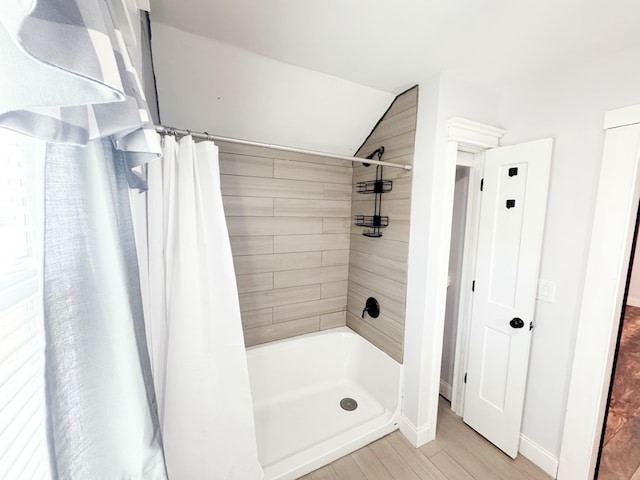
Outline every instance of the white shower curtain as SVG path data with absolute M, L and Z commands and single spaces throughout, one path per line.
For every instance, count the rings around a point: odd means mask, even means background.
M 262 470 L 258 462 L 252 404 L 236 283 L 219 182 L 218 149 L 212 142 L 195 143 L 190 135 L 177 140 L 172 136 L 164 136 L 163 159 L 148 165 L 147 215 L 148 299 L 146 314 L 147 329 L 168 473 L 171 479 L 182 480 L 216 479 L 241 480 L 261 479 Z

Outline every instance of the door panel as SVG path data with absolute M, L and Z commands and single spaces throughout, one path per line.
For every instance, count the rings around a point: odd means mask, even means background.
M 547 199 L 552 140 L 546 139 L 513 146 L 496 148 L 486 151 L 475 278 L 465 398 L 464 421 L 512 457 L 517 455 L 524 397 L 533 319 Z
M 498 191 L 495 197 L 496 204 L 491 214 L 495 217 L 489 220 L 493 222 L 490 250 L 488 258 L 490 271 L 488 289 L 489 301 L 507 308 L 514 308 L 516 297 L 520 250 L 520 243 L 522 232 L 524 210 L 521 206 L 524 198 L 527 174 L 526 164 L 519 163 L 514 165 L 510 163 L 508 167 L 500 167 L 497 172 L 498 180 L 496 187 Z M 509 168 L 518 168 L 518 174 L 511 177 L 505 171 Z M 514 207 L 506 208 L 507 200 L 514 200 Z M 501 207 L 500 202 L 506 203 Z
M 480 395 L 481 399 L 491 405 L 493 408 L 503 410 L 505 401 L 506 391 L 506 382 L 504 381 L 508 372 L 508 365 L 511 346 L 511 335 L 500 328 L 486 327 L 484 333 L 482 363 L 481 372 L 493 372 L 493 375 L 487 375 L 482 377 L 480 383 Z

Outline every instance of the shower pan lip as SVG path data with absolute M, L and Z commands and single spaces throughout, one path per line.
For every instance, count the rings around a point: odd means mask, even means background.
M 344 456 L 396 430 L 399 424 L 402 365 L 347 327 L 331 329 L 246 348 L 253 399 L 259 459 L 264 471 L 263 480 L 293 480 Z M 346 397 L 357 400 L 358 408 L 349 412 L 339 407 L 340 400 Z

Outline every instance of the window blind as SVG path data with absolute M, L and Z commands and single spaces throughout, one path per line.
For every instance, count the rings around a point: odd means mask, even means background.
M 38 200 L 40 196 L 37 167 L 41 153 L 35 140 L 0 129 L 0 478 L 8 480 L 50 479 L 46 424 L 46 408 L 44 374 L 44 336 L 41 289 L 40 255 L 36 240 L 40 220 Z

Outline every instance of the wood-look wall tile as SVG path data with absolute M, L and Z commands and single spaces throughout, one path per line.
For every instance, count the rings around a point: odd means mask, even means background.
M 322 233 L 331 234 L 331 233 L 335 234 L 336 233 L 341 234 L 350 233 L 351 224 L 353 223 L 350 214 L 349 216 L 343 217 L 323 218 L 323 224 Z
M 258 147 L 254 146 L 237 144 L 229 142 L 215 141 L 219 147 L 220 153 L 244 155 L 259 157 L 263 157 L 271 159 L 292 160 L 309 163 L 314 163 L 339 166 L 350 166 L 346 161 L 320 155 L 313 155 L 268 147 Z
M 378 300 L 380 306 L 380 310 L 393 319 L 398 323 L 403 324 L 405 316 L 405 301 L 398 301 L 390 298 L 382 292 L 373 292 L 370 288 L 350 282 L 348 286 L 348 297 L 355 299 L 357 305 L 364 305 L 368 297 L 373 296 Z
M 274 289 L 274 274 L 270 272 L 267 273 L 263 273 L 240 275 L 236 275 L 237 285 L 239 293 L 247 293 Z
M 382 203 L 383 209 L 387 200 L 410 199 L 411 197 L 412 178 L 409 176 L 397 177 L 393 179 L 387 173 L 397 169 L 385 169 L 383 173 L 383 179 L 392 181 L 392 190 L 383 194 L 382 197 Z M 354 181 L 352 194 L 354 201 L 368 201 L 373 203 L 372 199 L 366 198 L 374 195 L 361 195 L 357 193 L 357 182 L 372 180 L 371 176 L 360 175 L 361 179 Z
M 323 299 L 332 297 L 345 296 L 348 291 L 348 281 L 343 281 L 321 283 L 321 298 Z
M 277 253 L 292 252 L 309 252 L 329 250 L 341 250 L 349 248 L 349 239 L 350 235 L 340 234 L 324 234 L 320 235 L 295 235 L 275 236 L 274 241 L 274 250 Z
M 275 216 L 313 217 L 349 217 L 351 213 L 351 202 L 342 200 L 289 199 L 277 198 L 274 201 L 274 207 L 273 212 Z
M 274 162 L 274 177 L 279 178 L 297 180 L 303 180 L 317 182 L 324 182 L 342 184 L 351 184 L 352 180 L 352 169 L 351 165 L 345 166 L 319 165 L 319 164 L 296 161 L 292 161 L 276 159 Z
M 406 285 L 407 281 L 407 263 L 371 255 L 356 251 L 352 251 L 350 257 L 350 265 L 379 275 L 386 278 L 402 283 Z
M 271 307 L 286 305 L 290 306 L 294 304 L 320 299 L 320 285 L 307 285 L 309 286 L 294 287 L 258 292 L 247 293 L 239 295 L 241 311 L 246 311 Z
M 351 201 L 352 195 L 352 184 L 325 183 L 323 185 L 323 198 L 330 200 L 346 200 Z
M 355 331 L 396 360 L 402 364 L 402 344 L 396 342 L 386 335 L 362 320 L 361 318 L 347 311 L 346 320 L 347 326 L 348 326 Z
M 404 317 L 411 184 L 412 172 L 386 168 L 383 177 L 394 180 L 394 189 L 383 197 L 383 214 L 391 217 L 391 223 L 380 240 L 361 236 L 362 229 L 353 227 L 352 214 L 373 211 L 373 200 L 356 194 L 354 183 L 375 178 L 375 169 L 366 169 L 358 163 L 350 164 L 336 159 L 269 148 L 245 146 L 220 141 L 221 188 L 226 197 L 225 206 L 236 268 L 246 342 L 251 345 L 351 323 L 352 328 L 399 360 L 402 355 L 402 336 Z M 361 151 L 363 156 L 383 144 L 386 150 L 383 160 L 399 163 L 413 163 L 417 88 L 397 98 Z M 360 321 L 361 306 L 368 296 L 375 296 L 381 302 L 382 312 L 375 322 Z M 348 270 L 350 247 L 353 259 Z
M 273 206 L 274 198 L 252 197 L 228 196 L 223 196 L 223 204 L 226 217 L 227 216 L 249 216 L 253 217 L 258 216 L 273 216 L 274 208 Z
M 323 183 L 304 181 L 255 177 L 225 175 L 221 175 L 221 190 L 223 195 L 238 196 L 285 198 L 314 199 L 322 199 L 324 192 Z
M 279 235 L 314 234 L 321 234 L 323 227 L 322 218 L 304 217 L 250 217 L 226 217 L 228 231 L 230 236 Z
M 353 168 L 353 181 L 354 187 L 357 182 L 371 180 L 375 180 L 375 170 L 356 164 L 357 166 Z M 383 178 L 392 180 L 410 178 L 412 177 L 412 171 L 406 170 L 399 168 L 391 168 L 385 167 L 383 170 Z M 413 153 L 391 159 L 386 159 L 386 153 L 382 160 L 400 165 L 413 164 Z
M 391 280 L 377 274 L 365 271 L 350 264 L 349 269 L 349 282 L 358 284 L 370 288 L 372 292 L 376 292 L 381 293 L 398 302 L 404 302 L 406 295 L 406 285 L 402 283 Z
M 273 314 L 273 308 L 264 308 L 255 310 L 245 311 L 241 313 L 243 327 L 244 329 L 267 325 L 272 324 Z
M 404 177 L 393 179 L 392 190 L 384 195 L 384 201 L 388 200 L 409 199 L 409 204 L 408 210 L 410 210 L 410 203 L 412 184 L 412 179 L 409 175 Z
M 334 297 L 325 299 L 309 301 L 293 304 L 285 304 L 274 307 L 273 318 L 273 323 L 284 322 L 298 318 L 302 318 L 316 314 L 320 315 L 329 313 L 333 313 L 346 310 L 347 297 Z
M 409 238 L 409 233 L 410 221 L 390 221 L 389 226 L 382 230 L 383 240 L 391 240 L 401 242 L 408 244 Z M 351 233 L 362 236 L 362 232 L 366 229 L 353 224 L 349 227 L 351 228 Z
M 220 174 L 225 175 L 249 176 L 269 178 L 273 176 L 273 159 L 246 155 L 242 155 L 226 153 L 221 152 L 219 156 Z
M 220 154 L 232 154 L 252 156 L 257 157 L 274 158 L 274 154 L 275 150 L 272 148 L 238 144 L 237 143 L 221 141 L 217 141 L 215 142 L 219 149 Z
M 324 330 L 338 327 L 346 325 L 346 311 L 338 312 L 320 315 L 320 330 Z
M 385 140 L 411 131 L 415 131 L 416 127 L 416 116 L 417 108 L 413 107 L 391 116 L 386 116 L 377 126 L 368 139 L 366 143 L 380 143 L 384 145 Z
M 248 274 L 274 272 L 285 270 L 290 270 L 312 268 L 317 268 L 321 266 L 321 252 L 305 252 L 301 253 L 293 253 L 262 255 L 234 256 L 234 263 L 236 274 Z
M 412 172 L 400 169 L 384 168 L 382 177 L 393 181 L 393 190 L 382 196 L 382 215 L 389 216 L 389 227 L 382 230 L 382 238 L 370 238 L 362 235 L 364 228 L 351 225 L 350 266 L 348 289 L 347 325 L 355 330 L 394 358 L 401 361 L 404 331 L 406 284 Z M 403 164 L 413 164 L 417 99 L 417 88 L 409 91 L 397 98 L 357 154 L 361 158 L 382 145 L 386 148 L 383 160 Z M 372 195 L 361 195 L 357 193 L 357 183 L 375 179 L 375 169 L 366 168 L 355 162 L 353 171 L 352 214 L 373 215 L 374 200 Z M 371 296 L 377 298 L 381 307 L 381 313 L 376 319 L 360 318 L 366 299 Z
M 319 330 L 320 319 L 319 314 L 308 318 L 298 319 L 292 321 L 246 329 L 244 330 L 245 346 L 251 346 L 259 344 L 292 337 L 295 336 L 315 332 Z
M 350 249 L 367 254 L 378 256 L 382 258 L 386 258 L 400 262 L 406 263 L 408 255 L 408 243 L 388 239 L 384 237 L 378 238 L 372 238 L 364 236 L 360 234 L 353 234 L 351 237 Z
M 385 150 L 383 159 L 386 161 L 390 161 L 398 157 L 409 155 L 413 155 L 415 143 L 415 131 L 411 131 L 391 138 L 386 139 L 382 142 L 378 141 L 367 141 L 361 150 L 364 157 L 384 144 Z
M 230 240 L 232 251 L 234 256 L 250 255 L 269 254 L 273 254 L 273 236 L 231 236 Z
M 285 150 L 275 149 L 273 151 L 273 158 L 281 160 L 288 160 L 300 162 L 330 165 L 346 166 L 344 161 L 320 155 L 314 155 L 297 152 L 293 152 Z
M 349 250 L 331 250 L 329 251 L 322 251 L 322 265 L 323 267 L 343 265 L 349 265 Z
M 389 217 L 389 221 L 410 221 L 410 198 L 390 200 L 383 198 L 381 206 L 381 214 Z M 373 215 L 374 209 L 374 200 L 372 195 L 366 195 L 366 197 L 372 197 L 352 202 L 351 211 L 353 215 L 359 214 L 368 215 Z M 275 203 L 274 205 L 274 211 L 276 208 Z
M 316 284 L 328 282 L 343 281 L 347 281 L 349 265 L 341 265 L 335 266 L 306 269 L 291 270 L 275 272 L 273 280 L 275 288 L 283 288 L 295 286 Z
M 403 325 L 399 323 L 392 318 L 386 315 L 382 311 L 376 319 L 372 318 L 366 314 L 362 320 L 378 330 L 396 342 L 401 344 L 403 341 L 404 330 Z M 358 302 L 352 297 L 349 297 L 347 303 L 347 311 L 356 316 L 361 317 L 365 304 Z

